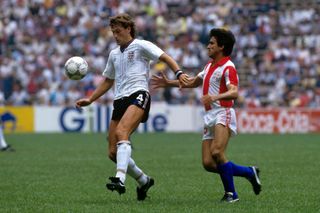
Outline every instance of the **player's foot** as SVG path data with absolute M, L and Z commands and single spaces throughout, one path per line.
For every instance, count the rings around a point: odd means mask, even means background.
M 148 180 L 146 184 L 140 187 L 137 187 L 136 192 L 137 190 L 137 200 L 141 201 L 145 200 L 146 196 L 147 198 L 147 193 L 151 186 L 152 187 L 154 184 L 154 179 L 150 177 L 148 177 Z
M 233 203 L 239 201 L 238 195 L 235 193 L 229 192 L 225 192 L 224 196 L 222 197 L 221 202 Z
M 126 189 L 125 190 L 125 185 L 122 183 L 118 177 L 109 177 L 109 178 L 111 182 L 112 183 L 107 183 L 106 185 L 107 189 L 111 190 L 112 191 L 116 190 L 120 195 L 124 193 L 125 193 Z
M 249 178 L 248 179 L 252 185 L 254 193 L 257 195 L 260 194 L 261 190 L 261 184 L 259 176 L 260 171 L 258 167 L 254 166 L 249 167 L 252 169 L 254 174 L 253 177 Z
M 1 151 L 14 152 L 16 150 L 12 148 L 11 145 L 8 145 L 5 147 L 0 148 L 0 152 Z

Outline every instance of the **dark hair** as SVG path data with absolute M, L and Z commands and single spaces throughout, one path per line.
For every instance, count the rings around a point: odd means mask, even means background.
M 136 33 L 135 24 L 130 15 L 129 15 L 125 13 L 122 14 L 121 14 L 114 16 L 110 18 L 110 26 L 112 27 L 116 25 L 119 25 L 125 28 L 131 27 L 130 35 L 134 38 Z
M 210 39 L 211 37 L 215 37 L 215 38 L 219 47 L 223 46 L 223 52 L 224 56 L 230 56 L 233 50 L 233 47 L 236 41 L 234 36 L 232 32 L 228 30 L 220 28 L 212 28 L 210 32 Z

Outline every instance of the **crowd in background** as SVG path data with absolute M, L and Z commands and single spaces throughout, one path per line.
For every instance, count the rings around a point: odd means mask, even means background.
M 237 40 L 232 57 L 237 68 L 240 80 L 238 107 L 271 107 L 275 106 L 298 107 L 320 107 L 320 0 L 308 1 L 290 0 L 272 1 L 264 0 L 256 1 L 244 0 L 240 1 L 222 0 L 28 0 L 0 0 L 0 105 L 65 105 L 74 104 L 75 100 L 81 97 L 90 95 L 102 78 L 101 74 L 104 69 L 109 53 L 116 45 L 109 28 L 108 17 L 125 12 L 135 17 L 137 27 L 138 37 L 154 42 L 174 58 L 189 75 L 196 75 L 208 61 L 206 46 L 210 29 L 214 27 L 224 27 L 230 29 L 235 35 Z M 153 101 L 165 101 L 171 104 L 199 104 L 202 89 L 186 89 L 180 90 L 176 88 L 155 90 L 151 89 Z M 71 81 L 64 76 L 64 62 L 73 55 L 82 56 L 87 60 L 91 71 L 82 81 Z M 151 73 L 165 72 L 171 78 L 175 78 L 163 63 L 153 63 Z M 112 101 L 113 94 L 111 90 L 99 100 L 105 103 Z

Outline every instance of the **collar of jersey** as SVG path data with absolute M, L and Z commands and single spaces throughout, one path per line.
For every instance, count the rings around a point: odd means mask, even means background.
M 228 56 L 226 57 L 224 57 L 219 60 L 216 64 L 216 66 L 221 66 L 225 64 L 226 62 L 230 60 L 230 57 Z
M 134 41 L 134 38 L 125 45 L 121 47 L 120 45 L 120 51 L 123 53 L 128 46 Z

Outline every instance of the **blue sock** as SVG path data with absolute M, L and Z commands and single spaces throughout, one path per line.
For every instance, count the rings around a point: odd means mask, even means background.
M 253 177 L 254 174 L 252 169 L 250 167 L 242 166 L 232 163 L 234 162 L 229 161 L 228 164 L 229 162 L 232 166 L 233 176 L 237 176 L 249 178 Z
M 230 162 L 226 162 L 228 163 L 218 165 L 217 168 L 219 172 L 220 176 L 224 186 L 225 192 L 230 192 L 234 193 L 234 197 L 237 196 L 235 190 L 233 178 L 233 172 L 232 163 Z

